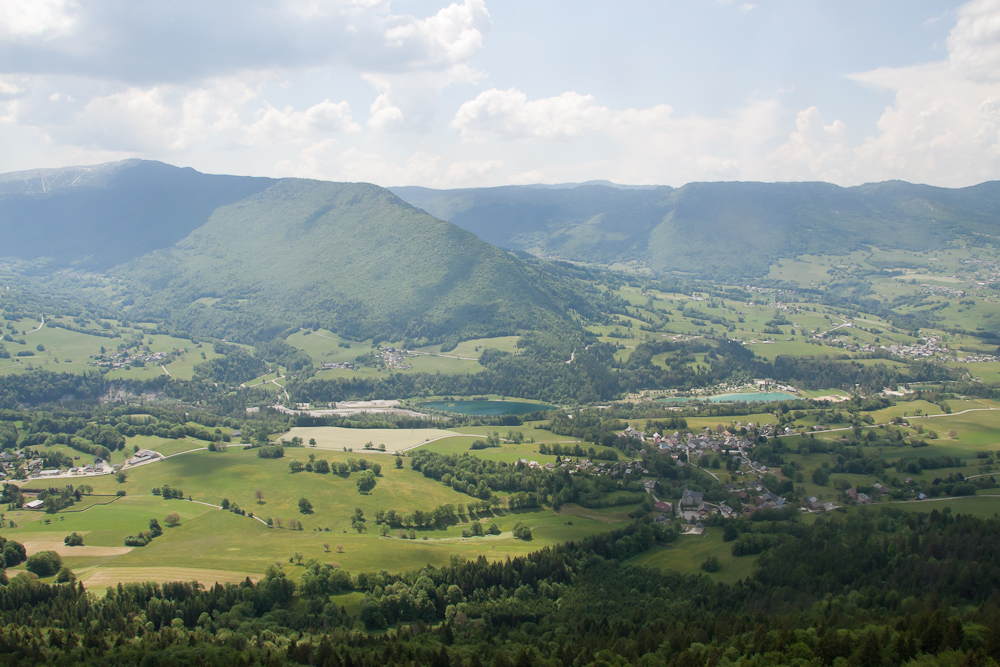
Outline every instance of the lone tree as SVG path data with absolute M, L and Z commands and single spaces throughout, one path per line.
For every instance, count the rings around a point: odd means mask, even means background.
M 170 527 L 174 527 L 180 524 L 181 517 L 178 512 L 173 512 L 165 516 L 165 524 Z
M 64 543 L 68 546 L 83 546 L 84 542 L 84 536 L 74 531 L 71 535 L 64 537 Z
M 309 500 L 303 497 L 298 500 L 299 511 L 303 514 L 311 514 L 313 511 L 313 507 Z
M 370 470 L 366 470 L 358 475 L 357 484 L 358 490 L 363 494 L 369 493 L 376 485 L 377 481 L 374 472 Z
M 398 470 L 403 468 L 403 461 L 402 457 L 398 456 L 396 456 L 395 461 L 395 466 Z
M 263 500 L 265 495 L 263 491 L 259 488 L 254 491 L 254 495 L 256 499 L 258 504 L 261 504 L 265 501 Z

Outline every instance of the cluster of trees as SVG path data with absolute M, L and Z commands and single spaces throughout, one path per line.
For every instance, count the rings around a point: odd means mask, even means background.
M 381 464 L 377 462 L 370 462 L 365 459 L 350 458 L 346 461 L 330 462 L 324 459 L 316 459 L 315 454 L 310 454 L 308 462 L 304 463 L 298 460 L 289 461 L 289 468 L 292 473 L 296 473 L 304 471 L 325 474 L 331 473 L 346 476 L 353 472 L 362 472 L 362 476 L 367 480 L 368 476 L 363 473 L 370 473 L 372 479 L 381 474 Z M 262 458 L 274 458 L 266 456 Z
M 483 528 L 483 524 L 479 521 L 473 521 L 469 528 L 462 529 L 462 536 L 466 538 L 475 537 L 480 537 L 486 535 L 497 535 L 502 534 L 499 525 L 496 521 L 491 521 L 486 529 Z
M 75 489 L 70 485 L 62 488 L 50 487 L 39 491 L 36 498 L 44 502 L 44 508 L 47 513 L 54 513 L 71 506 L 76 502 L 82 499 L 84 489 L 80 488 Z
M 0 569 L 14 567 L 25 561 L 27 557 L 26 549 L 22 544 L 14 540 L 0 536 L 0 553 L 2 553 L 2 561 Z
M 564 445 L 557 443 L 550 444 L 542 443 L 539 446 L 539 453 L 545 455 L 549 454 L 557 456 L 575 457 L 577 458 L 588 457 L 592 459 L 611 461 L 618 461 L 619 457 L 616 451 L 612 449 L 606 449 L 598 451 L 595 447 L 590 447 L 585 450 L 579 443 L 569 444 Z
M 40 577 L 48 577 L 57 574 L 62 567 L 62 560 L 56 551 L 44 550 L 33 554 L 26 559 L 25 567 L 30 572 Z
M 418 509 L 410 513 L 399 512 L 395 510 L 380 510 L 376 513 L 375 520 L 377 524 L 384 524 L 393 528 L 442 528 L 448 525 L 455 525 L 461 520 L 465 520 L 464 507 L 449 504 L 443 504 L 431 510 L 424 510 Z
M 257 457 L 260 458 L 270 459 L 281 458 L 284 456 L 284 448 L 280 445 L 265 445 L 257 448 Z
M 638 502 L 643 498 L 643 488 L 640 482 L 621 482 L 606 475 L 570 475 L 567 469 L 532 468 L 522 463 L 510 464 L 505 462 L 481 459 L 465 453 L 458 455 L 446 455 L 418 449 L 411 457 L 411 468 L 458 491 L 499 506 L 504 505 L 512 509 L 528 508 L 551 502 L 554 507 L 573 502 L 589 507 L 601 507 Z M 510 496 L 497 499 L 495 492 L 510 492 Z M 613 491 L 627 491 L 627 493 L 608 495 Z
M 161 487 L 155 487 L 150 491 L 154 495 L 162 496 L 165 499 L 184 499 L 184 495 L 182 490 L 173 488 L 165 484 Z
M 130 413 L 137 408 L 106 408 L 66 410 L 0 410 L 0 448 L 38 447 L 34 454 L 44 459 L 45 465 L 52 468 L 73 466 L 73 461 L 62 453 L 45 451 L 45 447 L 57 444 L 65 445 L 75 450 L 108 461 L 113 452 L 124 450 L 127 436 L 146 435 L 174 439 L 190 437 L 212 442 L 228 441 L 229 437 L 217 425 L 212 432 L 205 425 L 185 423 L 187 419 L 204 421 L 215 427 L 218 418 L 201 413 L 189 416 L 153 409 L 160 417 L 145 412 L 140 415 Z M 19 430 L 14 422 L 22 423 Z
M 236 345 L 221 343 L 216 343 L 213 347 L 215 353 L 222 355 L 195 366 L 193 381 L 198 381 L 222 384 L 228 386 L 237 386 L 243 382 L 265 374 L 268 370 L 267 362 L 259 357 L 252 355 L 243 348 Z
M 947 456 L 942 456 L 938 457 L 905 457 L 897 461 L 893 466 L 897 472 L 913 474 L 920 474 L 923 470 L 947 468 L 957 468 L 962 467 L 966 464 L 959 457 Z
M 124 542 L 125 546 L 136 547 L 141 547 L 145 546 L 154 539 L 162 534 L 162 528 L 156 518 L 152 518 L 149 523 L 149 530 L 140 532 L 136 535 L 130 535 L 125 538 Z
M 38 370 L 23 373 L 9 374 L 0 377 L 0 409 L 15 410 L 24 405 L 33 406 L 56 402 L 70 396 L 81 401 L 96 401 L 105 390 L 106 384 L 102 376 L 98 373 L 75 374 L 71 373 L 54 373 Z

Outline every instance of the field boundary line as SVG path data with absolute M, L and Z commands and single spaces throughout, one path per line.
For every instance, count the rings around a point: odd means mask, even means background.
M 215 505 L 207 502 L 201 501 L 188 500 L 187 502 L 195 503 L 205 505 L 213 508 L 223 510 L 223 508 L 219 505 Z M 256 515 L 251 516 L 249 515 L 241 515 L 248 518 L 256 520 L 261 523 L 268 528 L 273 528 L 267 524 L 265 520 Z
M 955 413 L 946 413 L 930 415 L 914 415 L 912 418 L 935 418 L 959 416 L 970 412 L 981 411 L 995 411 L 1000 410 L 1000 408 L 990 407 L 992 408 L 971 408 Z M 911 417 L 906 417 L 906 419 L 910 419 Z
M 197 448 L 176 453 L 166 456 L 161 456 L 161 458 L 156 461 L 152 461 L 149 463 L 153 463 L 184 454 L 187 454 L 199 451 L 207 451 L 209 447 L 205 446 L 207 447 Z
M 946 497 L 932 498 L 918 499 L 899 501 L 890 501 L 886 504 L 903 504 L 924 503 L 948 500 L 959 500 L 969 498 L 993 498 L 1000 499 L 1000 495 L 988 494 L 972 494 L 974 495 Z

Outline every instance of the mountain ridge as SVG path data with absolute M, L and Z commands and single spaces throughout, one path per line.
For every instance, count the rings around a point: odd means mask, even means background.
M 602 264 L 635 263 L 663 274 L 673 271 L 728 280 L 762 277 L 773 262 L 806 254 L 843 254 L 866 246 L 881 245 L 910 250 L 929 249 L 967 234 L 995 232 L 1000 214 L 1000 182 L 994 181 L 957 189 L 888 181 L 846 188 L 823 182 L 766 183 L 750 182 L 694 182 L 678 188 L 627 190 L 596 184 L 556 190 L 520 186 L 443 190 L 414 187 L 393 188 L 402 198 L 436 216 L 450 220 L 498 246 L 571 260 Z

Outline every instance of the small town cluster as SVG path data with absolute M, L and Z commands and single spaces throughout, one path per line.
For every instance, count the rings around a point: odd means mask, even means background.
M 401 370 L 408 370 L 412 368 L 412 364 L 407 362 L 407 358 L 408 352 L 404 349 L 400 349 L 389 346 L 380 346 L 378 350 L 378 355 L 382 362 L 386 367 Z
M 66 468 L 44 468 L 44 459 L 36 456 L 35 452 L 29 448 L 0 452 L 0 480 L 15 479 L 27 479 L 31 480 L 57 478 L 114 474 L 124 469 L 155 461 L 163 458 L 161 454 L 147 449 L 139 449 L 124 463 L 111 464 L 96 456 L 91 464 L 79 465 Z M 81 459 L 77 455 L 74 459 Z
M 101 368 L 116 369 L 143 366 L 147 364 L 164 365 L 171 362 L 176 355 L 186 353 L 188 350 L 174 350 L 170 352 L 154 352 L 129 349 L 111 352 L 111 351 L 91 356 L 91 365 Z

